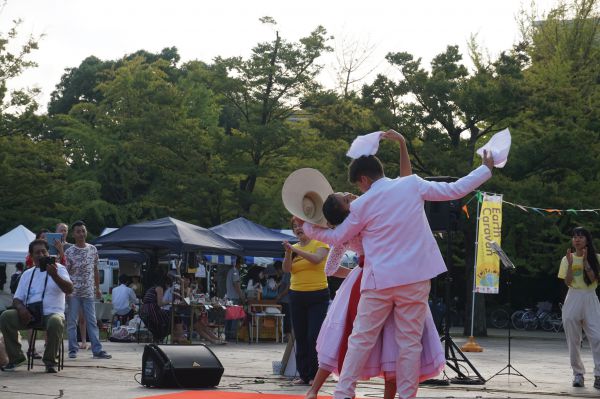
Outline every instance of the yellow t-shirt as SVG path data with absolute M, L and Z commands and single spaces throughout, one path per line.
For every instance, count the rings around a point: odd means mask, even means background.
M 596 281 L 589 285 L 587 285 L 584 279 L 583 257 L 580 257 L 573 254 L 573 263 L 572 267 L 573 271 L 573 279 L 570 287 L 576 289 L 595 290 L 598 285 Z M 565 255 L 562 259 L 559 270 L 558 274 L 558 278 L 565 279 L 567 271 L 568 263 Z M 597 255 L 600 262 L 600 255 L 597 254 Z
M 319 264 L 315 264 L 298 255 L 292 260 L 291 278 L 290 289 L 294 291 L 316 291 L 328 288 L 327 277 L 324 270 L 327 258 L 327 255 Z M 318 248 L 324 248 L 329 249 L 329 245 L 315 240 L 311 240 L 306 246 L 301 246 L 299 242 L 293 246 L 309 253 L 316 253 Z

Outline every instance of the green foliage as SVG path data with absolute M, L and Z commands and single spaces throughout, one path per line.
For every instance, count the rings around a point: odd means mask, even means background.
M 328 39 L 324 28 L 318 27 L 309 35 L 294 43 L 286 41 L 276 32 L 274 41 L 262 43 L 253 48 L 251 56 L 245 60 L 240 57 L 235 57 L 224 59 L 218 56 L 213 67 L 214 74 L 210 82 L 211 88 L 222 96 L 222 102 L 228 119 L 224 123 L 227 134 L 222 144 L 222 152 L 229 155 L 226 160 L 231 171 L 238 181 L 239 187 L 237 191 L 240 213 L 248 216 L 261 218 L 260 213 L 255 213 L 251 206 L 261 199 L 254 193 L 258 179 L 268 178 L 270 173 L 282 164 L 287 163 L 296 151 L 300 134 L 294 123 L 287 122 L 293 120 L 302 94 L 314 90 L 318 87 L 315 79 L 322 67 L 316 63 L 322 53 L 331 50 L 326 43 Z M 260 21 L 273 25 L 276 21 L 266 16 Z

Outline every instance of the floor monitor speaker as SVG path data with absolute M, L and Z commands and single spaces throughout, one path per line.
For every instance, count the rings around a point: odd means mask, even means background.
M 142 385 L 149 387 L 170 388 L 174 387 L 185 388 L 205 388 L 214 387 L 218 385 L 223 374 L 224 369 L 220 361 L 210 349 L 204 345 L 165 345 L 149 344 L 145 346 L 142 358 Z

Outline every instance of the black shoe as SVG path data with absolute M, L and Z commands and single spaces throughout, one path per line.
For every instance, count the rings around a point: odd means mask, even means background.
M 10 362 L 3 367 L 1 371 L 10 372 L 17 370 L 15 369 L 20 366 L 26 362 L 26 359 L 21 359 L 21 360 L 14 362 Z
M 99 352 L 93 355 L 93 358 L 96 359 L 110 359 L 113 357 L 106 352 L 102 350 L 102 351 Z
M 46 372 L 47 373 L 57 373 L 57 368 L 56 370 L 57 364 L 54 362 L 48 362 L 44 361 Z
M 584 387 L 584 376 L 581 374 L 576 374 L 574 377 L 572 385 L 574 387 Z
M 600 376 L 595 376 L 594 387 L 594 388 L 599 389 L 600 389 Z
M 56 370 L 56 365 L 54 364 L 47 364 L 46 367 L 46 373 L 54 374 L 59 372 L 57 371 Z

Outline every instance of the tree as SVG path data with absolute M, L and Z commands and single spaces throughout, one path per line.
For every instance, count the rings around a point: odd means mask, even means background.
M 197 76 L 205 73 L 200 64 L 188 63 L 183 71 L 162 58 L 150 63 L 142 56 L 125 61 L 105 80 L 96 87 L 100 101 L 78 103 L 72 106 L 68 115 L 55 115 L 53 119 L 55 134 L 63 140 L 66 157 L 69 161 L 71 182 L 70 186 L 75 194 L 69 196 L 71 212 L 88 212 L 90 218 L 99 222 L 118 224 L 169 215 L 203 223 L 211 220 L 211 209 L 202 205 L 210 203 L 211 181 L 210 173 L 221 163 L 215 160 L 215 145 L 221 132 L 217 127 L 219 109 L 211 92 Z M 77 195 L 78 187 L 87 187 L 88 196 Z M 84 210 L 74 208 L 74 202 L 87 206 Z M 94 203 L 94 209 L 89 208 L 88 203 Z
M 60 142 L 48 142 L 33 140 L 26 136 L 15 135 L 11 136 L 0 137 L 0 190 L 3 194 L 0 198 L 0 229 L 6 230 L 22 224 L 35 229 L 48 226 L 57 221 L 59 210 L 56 206 L 57 200 L 65 186 L 64 179 L 66 172 L 66 165 L 61 156 Z
M 260 43 L 252 51 L 250 58 L 245 60 L 240 57 L 224 58 L 217 57 L 213 67 L 214 73 L 211 88 L 223 98 L 223 103 L 233 119 L 228 121 L 225 127 L 228 135 L 223 143 L 222 152 L 229 155 L 230 170 L 239 177 L 239 200 L 240 210 L 247 216 L 255 200 L 254 195 L 257 179 L 265 177 L 297 149 L 293 144 L 300 134 L 289 121 L 297 111 L 301 95 L 317 87 L 315 79 L 322 67 L 316 63 L 321 53 L 332 50 L 327 45 L 326 29 L 318 26 L 311 34 L 294 43 L 287 41 L 279 36 L 279 32 L 275 31 L 275 38 L 272 42 Z M 262 18 L 263 23 L 274 24 L 273 18 Z
M 517 202 L 559 209 L 583 209 L 597 207 L 596 195 L 600 188 L 600 160 L 598 156 L 600 148 L 600 109 L 596 104 L 600 94 L 598 79 L 600 75 L 599 13 L 597 0 L 560 1 L 546 16 L 539 16 L 534 13 L 525 14 L 522 20 L 523 34 L 523 50 L 530 60 L 524 73 L 524 85 L 529 94 L 525 107 L 511 119 L 514 144 L 512 158 L 505 171 L 507 178 L 503 190 Z M 507 243 L 516 255 L 517 260 L 523 267 L 525 276 L 532 278 L 556 274 L 560 258 L 564 255 L 572 227 L 582 224 L 594 232 L 600 225 L 596 214 L 570 212 L 542 217 L 515 212 L 509 226 Z
M 352 40 L 348 38 L 344 38 L 336 44 L 335 52 L 337 64 L 334 66 L 337 89 L 341 96 L 346 99 L 355 92 L 354 87 L 374 71 L 376 67 L 370 65 L 370 60 L 376 47 L 367 41 Z
M 181 60 L 176 47 L 165 48 L 159 53 L 150 53 L 144 50 L 140 50 L 119 60 L 113 60 L 103 61 L 94 56 L 90 56 L 84 59 L 78 67 L 66 69 L 55 89 L 51 94 L 51 98 L 48 107 L 48 115 L 68 114 L 73 106 L 79 103 L 87 103 L 98 104 L 102 99 L 102 95 L 98 88 L 99 84 L 111 79 L 113 72 L 127 62 L 140 57 L 150 64 L 160 60 L 166 60 L 165 70 L 174 73 L 175 66 Z M 171 81 L 177 80 L 177 76 L 173 75 Z

